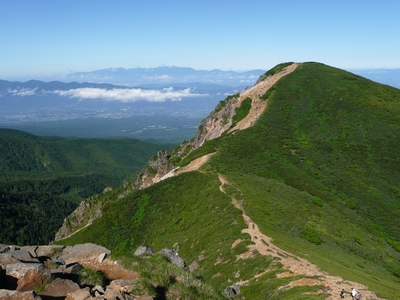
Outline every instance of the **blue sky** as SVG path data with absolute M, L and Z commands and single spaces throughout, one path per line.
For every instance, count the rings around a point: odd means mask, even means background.
M 344 69 L 387 68 L 400 68 L 400 1 L 338 0 L 273 0 L 248 0 L 244 1 L 226 0 L 171 1 L 165 0 L 120 1 L 84 0 L 0 0 L 0 79 L 35 78 L 65 73 L 118 67 L 131 68 L 135 67 L 182 66 L 208 70 L 213 69 L 231 70 L 268 69 L 279 63 L 289 61 L 316 61 Z

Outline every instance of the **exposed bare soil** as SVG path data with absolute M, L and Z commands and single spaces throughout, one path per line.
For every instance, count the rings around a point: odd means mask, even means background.
M 97 271 L 101 271 L 104 275 L 104 276 L 110 280 L 121 279 L 132 280 L 138 278 L 138 274 L 132 271 L 125 268 L 116 261 L 113 261 L 107 258 L 101 262 L 98 261 L 98 257 L 94 256 L 78 262 L 84 266 L 84 267 L 93 269 Z

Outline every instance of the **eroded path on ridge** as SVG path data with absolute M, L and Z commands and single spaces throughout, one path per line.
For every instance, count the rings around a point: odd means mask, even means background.
M 369 291 L 367 287 L 359 283 L 347 281 L 338 276 L 333 276 L 326 272 L 321 271 L 316 265 L 303 258 L 298 257 L 288 252 L 281 249 L 273 244 L 271 239 L 260 231 L 258 225 L 252 221 L 250 217 L 246 213 L 241 203 L 232 196 L 232 204 L 238 209 L 242 211 L 242 216 L 247 227 L 241 231 L 250 235 L 251 240 L 254 244 L 248 246 L 249 251 L 241 254 L 236 257 L 239 259 L 244 259 L 251 256 L 252 250 L 257 250 L 261 255 L 274 257 L 278 259 L 288 271 L 278 274 L 278 278 L 287 277 L 291 277 L 301 275 L 312 277 L 318 276 L 318 278 L 304 278 L 292 281 L 286 286 L 280 288 L 284 289 L 307 285 L 311 286 L 316 285 L 322 285 L 327 282 L 331 289 L 327 292 L 331 295 L 325 299 L 330 300 L 339 299 L 340 291 L 343 289 L 348 293 L 354 288 L 362 293 L 364 299 L 368 298 L 373 299 L 383 299 L 377 297 L 374 292 Z M 223 186 L 230 183 L 222 174 L 217 174 L 221 183 L 220 190 L 225 193 Z M 267 270 L 255 276 L 255 278 L 260 277 L 269 270 Z M 240 239 L 233 243 L 232 248 L 240 243 Z M 347 298 L 350 295 L 346 294 Z

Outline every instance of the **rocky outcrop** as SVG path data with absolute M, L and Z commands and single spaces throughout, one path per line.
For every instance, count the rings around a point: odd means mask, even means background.
M 133 188 L 138 189 L 142 189 L 147 187 L 159 181 L 169 172 L 175 168 L 174 164 L 170 162 L 171 154 L 170 156 L 166 150 L 160 150 L 157 154 L 157 156 L 150 159 L 148 163 L 149 167 L 145 169 L 138 175 L 136 180 L 133 184 Z
M 146 295 L 134 295 L 130 293 L 136 283 L 137 274 L 124 268 L 116 262 L 111 261 L 104 257 L 110 254 L 109 250 L 101 246 L 89 243 L 67 247 L 53 245 L 47 246 L 23 247 L 1 245 L 0 262 L 0 299 L 29 299 L 66 299 L 70 300 L 87 299 L 137 299 L 144 297 L 143 299 L 153 299 Z M 104 277 L 103 285 L 95 284 L 92 278 L 83 279 L 89 270 L 94 273 Z
M 78 230 L 76 228 L 82 228 L 82 224 L 86 223 L 86 226 L 90 225 L 95 218 L 101 217 L 102 213 L 102 208 L 104 204 L 99 200 L 99 195 L 94 195 L 82 201 L 78 207 L 66 218 L 64 220 L 62 227 L 58 231 L 55 236 L 55 241 L 63 239 L 71 235 Z M 103 191 L 106 192 L 112 190 L 111 188 L 107 188 Z
M 37 300 L 44 299 L 65 299 L 69 300 L 102 299 L 149 300 L 154 298 L 148 295 L 135 295 L 131 293 L 139 283 L 137 274 L 124 268 L 117 262 L 105 258 L 111 253 L 107 248 L 91 243 L 66 247 L 53 245 L 47 246 L 24 247 L 10 246 L 1 248 L 7 253 L 0 253 L 0 257 L 5 258 L 1 260 L 0 271 L 0 299 L 33 299 Z M 178 246 L 173 249 L 164 248 L 157 253 L 164 256 L 171 263 L 189 271 L 189 268 L 183 259 L 178 254 Z M 135 256 L 145 257 L 157 254 L 154 250 L 143 244 L 135 252 Z M 93 273 L 99 275 L 103 280 L 94 279 Z M 32 260 L 27 262 L 26 252 Z M 90 272 L 90 276 L 84 277 Z

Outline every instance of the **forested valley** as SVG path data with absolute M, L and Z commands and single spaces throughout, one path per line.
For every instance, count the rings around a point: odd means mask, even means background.
M 174 145 L 143 142 L 135 139 L 123 138 L 93 139 L 79 138 L 40 137 L 22 131 L 0 128 L 0 243 L 24 245 L 47 244 L 54 238 L 54 234 L 61 226 L 64 218 L 74 210 L 82 200 L 94 194 L 101 193 L 106 187 L 113 188 L 119 187 L 125 182 L 131 181 L 132 177 L 137 172 L 146 164 L 148 159 L 160 149 L 169 149 Z

